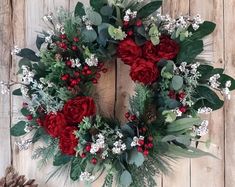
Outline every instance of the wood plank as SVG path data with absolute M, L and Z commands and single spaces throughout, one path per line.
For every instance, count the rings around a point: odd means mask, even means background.
M 5 1 L 1 1 L 0 12 L 0 24 L 1 22 L 0 31 L 0 81 L 8 82 L 9 80 L 9 72 L 11 64 L 11 56 L 10 51 L 12 44 L 12 38 L 11 15 L 11 1 L 9 0 L 3 0 Z M 0 148 L 0 176 L 4 175 L 5 169 L 5 168 L 11 164 L 11 149 L 10 132 L 9 134 L 10 128 L 10 95 L 7 94 L 5 95 L 0 94 L 0 140 L 2 145 Z
M 211 139 L 212 143 L 209 149 L 205 148 L 205 146 L 201 145 L 198 147 L 213 154 L 220 159 L 215 159 L 211 157 L 205 157 L 191 160 L 191 187 L 199 187 L 197 186 L 205 187 L 223 187 L 224 185 L 224 129 L 224 117 L 222 109 L 212 113 L 211 115 L 204 117 L 209 120 L 209 132 L 208 136 L 203 137 L 204 140 Z M 223 1 L 221 0 L 208 1 L 198 0 L 190 0 L 190 14 L 193 15 L 200 14 L 204 20 L 210 20 L 217 23 L 217 27 L 213 35 L 212 35 L 206 40 L 209 45 L 205 48 L 207 55 L 207 59 L 209 53 L 209 57 L 216 67 L 224 67 L 224 61 L 223 30 Z
M 231 100 L 226 102 L 225 119 L 225 173 L 225 187 L 234 187 L 235 185 L 235 164 L 234 166 L 235 158 L 235 133 L 234 129 L 235 113 L 235 93 L 234 91 L 231 95 Z M 232 35 L 235 29 L 234 15 L 235 3 L 233 0 L 226 0 L 228 1 L 224 1 L 224 31 L 225 39 L 224 37 L 225 46 L 224 55 L 225 53 L 226 72 L 230 74 L 231 76 L 235 77 L 235 46 L 234 42 L 232 38 Z
M 176 163 L 172 164 L 173 168 L 173 173 L 170 173 L 169 176 L 163 176 L 163 182 L 162 186 L 165 187 L 189 187 L 190 185 L 190 159 L 180 159 L 182 160 L 178 160 Z M 179 1 L 171 0 L 164 0 L 162 10 L 163 15 L 165 15 L 167 14 L 174 18 L 179 16 L 182 15 L 188 15 L 189 13 L 189 0 L 177 0 Z

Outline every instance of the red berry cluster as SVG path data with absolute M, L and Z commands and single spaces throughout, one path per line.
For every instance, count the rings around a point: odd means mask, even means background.
M 172 99 L 174 99 L 178 101 L 181 101 L 185 98 L 186 94 L 184 91 L 179 91 L 178 93 L 174 92 L 176 91 L 170 90 L 168 94 L 168 96 Z M 185 113 L 187 110 L 187 106 L 183 106 L 183 105 L 179 107 L 179 110 L 183 113 Z
M 63 50 L 67 50 L 69 49 L 73 51 L 78 51 L 79 48 L 78 47 L 79 38 L 78 37 L 74 37 L 72 41 L 69 40 L 66 34 L 62 34 L 59 36 L 60 40 L 61 41 L 57 42 L 57 46 Z
M 143 156 L 148 156 L 149 154 L 149 150 L 153 148 L 154 147 L 153 142 L 153 138 L 154 137 L 150 136 L 146 139 L 148 140 L 139 140 L 138 144 L 140 145 L 137 147 L 138 152 L 141 152 L 145 155 Z
M 81 159 L 82 158 L 86 158 L 87 157 L 87 153 L 89 153 L 91 149 L 91 144 L 88 143 L 85 147 L 83 153 L 80 154 Z M 89 161 L 93 164 L 96 165 L 98 161 L 98 159 L 94 157 Z
M 137 119 L 136 115 L 131 114 L 128 112 L 126 113 L 125 114 L 125 118 L 130 121 L 136 121 Z

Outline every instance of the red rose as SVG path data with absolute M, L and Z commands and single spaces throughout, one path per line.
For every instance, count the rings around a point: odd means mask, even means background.
M 45 118 L 45 120 L 43 124 L 44 127 L 48 133 L 50 135 L 54 138 L 58 137 L 60 134 L 61 129 L 63 129 L 66 125 L 66 121 L 63 114 L 58 112 L 57 114 L 51 113 L 48 114 Z
M 144 58 L 146 58 L 148 60 L 155 62 L 159 62 L 161 58 L 160 56 L 159 58 L 157 46 L 154 46 L 151 41 L 147 41 L 147 43 L 146 41 L 143 47 L 143 54 Z
M 132 80 L 141 82 L 145 84 L 150 84 L 154 82 L 159 76 L 159 72 L 156 66 L 152 61 L 148 61 L 144 59 L 139 59 L 137 62 L 132 65 L 130 75 L 132 79 Z
M 169 36 L 164 35 L 160 37 L 160 43 L 161 44 L 157 45 L 158 56 L 162 59 L 170 60 L 175 58 L 179 52 L 179 47 L 178 43 L 170 38 Z
M 78 140 L 75 135 L 74 133 L 77 129 L 77 128 L 72 126 L 68 126 L 64 128 L 61 132 L 59 139 L 59 147 L 62 152 L 63 153 L 67 155 L 75 155 L 76 153 L 75 148 L 76 148 L 78 144 Z
M 142 51 L 141 47 L 138 46 L 132 39 L 128 38 L 120 42 L 117 51 L 117 55 L 124 63 L 128 65 L 132 65 L 136 60 L 137 58 L 141 57 L 142 53 Z
M 63 108 L 63 112 L 66 119 L 69 124 L 72 125 L 80 123 L 83 119 L 85 117 L 91 116 L 95 114 L 96 112 L 95 103 L 93 99 L 90 97 L 80 96 L 73 99 L 68 100 L 65 104 Z

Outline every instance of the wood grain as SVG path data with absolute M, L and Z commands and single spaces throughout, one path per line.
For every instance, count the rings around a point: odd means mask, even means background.
M 235 165 L 233 164 L 235 161 L 235 132 L 234 128 L 235 116 L 235 95 L 234 91 L 231 95 L 231 100 L 226 102 L 225 120 L 225 182 L 225 187 L 234 187 L 235 185 Z M 232 36 L 235 29 L 235 22 L 233 18 L 234 16 L 235 2 L 232 0 L 227 0 L 224 5 L 224 40 L 225 48 L 224 52 L 226 67 L 226 72 L 230 74 L 230 75 L 234 77 L 235 75 L 235 44 L 233 39 Z
M 224 177 L 224 160 L 223 162 L 224 154 L 224 120 L 223 109 L 211 113 L 213 114 L 205 116 L 203 117 L 209 120 L 209 134 L 201 139 L 206 141 L 208 138 L 213 141 L 211 145 L 208 150 L 203 144 L 198 147 L 202 149 L 211 153 L 215 155 L 218 159 L 210 157 L 205 157 L 191 160 L 191 187 L 199 187 L 197 186 L 206 187 L 223 187 L 224 185 L 223 181 Z M 217 27 L 214 33 L 204 41 L 205 43 L 205 58 L 213 62 L 213 65 L 217 67 L 224 67 L 224 60 L 223 27 L 223 9 L 220 7 L 223 7 L 223 1 L 219 0 L 210 1 L 196 0 L 190 0 L 190 14 L 193 15 L 200 14 L 203 19 L 212 21 L 217 23 Z M 204 6 L 201 6 L 203 2 Z M 204 182 L 211 181 L 207 183 Z
M 12 11 L 11 6 L 11 1 L 9 0 L 5 0 L 0 2 L 1 3 L 0 10 L 0 24 L 1 22 L 0 29 L 0 80 L 7 82 L 9 81 L 9 75 L 11 63 L 11 60 L 10 49 L 12 45 L 12 32 L 11 15 Z M 7 95 L 0 95 L 0 139 L 1 143 L 0 150 L 0 176 L 2 176 L 6 167 L 11 164 L 11 149 L 10 132 L 9 134 L 10 126 L 10 95 L 6 94 Z

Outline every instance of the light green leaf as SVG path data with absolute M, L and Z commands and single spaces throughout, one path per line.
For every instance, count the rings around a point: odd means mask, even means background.
M 142 153 L 139 152 L 135 149 L 134 149 L 130 152 L 129 159 L 128 157 L 129 164 L 134 164 L 138 167 L 139 167 L 144 163 L 145 159 Z
M 183 78 L 180 76 L 177 75 L 173 77 L 171 84 L 172 88 L 177 91 L 181 89 L 183 85 Z
M 151 36 L 150 39 L 153 45 L 158 45 L 160 42 L 160 40 L 158 36 Z
M 101 24 L 102 23 L 102 19 L 101 15 L 97 12 L 90 10 L 88 12 L 87 10 L 87 15 L 89 20 L 90 20 L 92 24 L 97 26 Z
M 97 34 L 95 30 L 87 30 L 85 28 L 82 32 L 82 37 L 84 41 L 85 42 L 90 43 L 94 42 L 97 38 Z
M 108 6 L 103 6 L 100 11 L 100 13 L 104 16 L 112 16 L 113 12 L 113 8 L 107 5 Z
M 130 186 L 133 181 L 132 178 L 131 174 L 126 170 L 121 174 L 120 179 L 120 184 L 124 186 L 125 187 L 126 187 Z
M 115 26 L 110 25 L 108 29 L 108 32 L 111 37 L 115 40 L 122 40 L 126 37 L 126 33 L 123 31 L 122 31 L 121 27 L 117 28 L 113 27 Z
M 175 132 L 191 128 L 196 125 L 197 126 L 201 124 L 202 122 L 203 121 L 199 118 L 181 118 L 183 119 L 179 119 L 173 122 L 169 125 L 168 124 L 167 131 L 170 132 Z
M 163 111 L 162 113 L 164 117 L 165 115 L 165 121 L 169 123 L 171 123 L 176 120 L 176 114 L 172 111 L 168 111 L 170 110 L 166 111 Z

